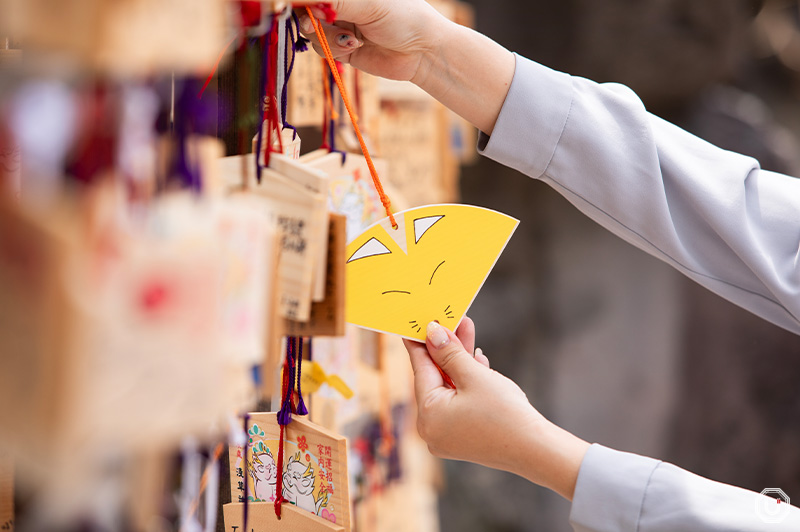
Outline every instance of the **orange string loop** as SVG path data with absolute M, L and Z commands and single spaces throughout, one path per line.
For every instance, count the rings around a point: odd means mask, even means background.
M 374 185 L 393 228 L 398 230 L 398 225 L 391 210 L 391 203 L 383 188 L 372 160 L 370 156 L 364 140 L 357 122 L 357 118 L 351 104 L 328 43 L 320 23 L 314 16 L 309 6 L 306 6 L 307 13 L 314 27 L 319 42 L 337 85 L 343 101 L 351 120 L 355 132 L 358 139 L 364 156 L 367 162 Z

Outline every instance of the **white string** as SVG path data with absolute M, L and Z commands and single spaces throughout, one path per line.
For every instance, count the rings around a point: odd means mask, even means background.
M 282 108 L 281 104 L 285 77 L 284 65 L 287 57 L 287 46 L 288 30 L 285 23 L 291 15 L 291 9 L 288 5 L 278 17 L 278 38 L 276 90 L 276 103 L 278 111 L 279 125 L 279 130 L 278 134 L 280 134 L 281 127 L 285 118 L 282 114 Z M 271 147 L 271 140 L 269 144 Z

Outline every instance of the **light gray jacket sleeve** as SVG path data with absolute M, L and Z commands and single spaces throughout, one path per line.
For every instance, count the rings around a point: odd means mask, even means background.
M 577 483 L 570 518 L 570 522 L 576 532 L 695 532 L 699 531 L 782 532 L 797 532 L 800 528 L 800 509 L 764 495 L 705 479 L 672 465 L 636 455 L 616 451 L 594 444 L 584 457 Z
M 481 135 L 481 153 L 551 185 L 583 212 L 620 237 L 668 263 L 721 296 L 790 331 L 800 334 L 800 180 L 762 170 L 754 159 L 719 149 L 648 113 L 633 91 L 616 84 L 601 85 L 554 71 L 518 56 L 515 76 L 491 138 Z M 576 532 L 605 531 L 673 532 L 707 530 L 750 530 L 800 531 L 800 510 L 755 493 L 707 480 L 666 463 L 593 445 L 582 462 L 570 518 Z M 767 522 L 782 512 L 787 512 L 780 525 Z
M 757 160 L 718 148 L 647 112 L 633 91 L 618 84 L 602 84 L 556 72 L 517 55 L 516 73 L 491 138 L 481 137 L 481 153 L 497 161 L 548 183 L 589 217 L 632 244 L 661 259 L 719 295 L 784 328 L 800 334 L 800 180 L 760 169 Z

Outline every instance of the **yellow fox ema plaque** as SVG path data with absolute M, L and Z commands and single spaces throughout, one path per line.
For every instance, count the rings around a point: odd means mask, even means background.
M 387 218 L 371 226 L 348 244 L 346 272 L 346 313 L 348 322 L 368 329 L 399 335 L 405 338 L 424 341 L 427 322 L 435 320 L 453 330 L 458 326 L 519 223 L 516 219 L 492 210 L 468 205 L 444 204 L 414 208 L 395 214 L 399 229 L 393 229 Z

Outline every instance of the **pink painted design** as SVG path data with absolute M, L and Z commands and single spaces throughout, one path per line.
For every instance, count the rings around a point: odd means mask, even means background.
M 330 512 L 326 509 L 322 509 L 321 516 L 321 517 L 330 521 L 334 523 L 336 523 L 336 517 L 334 513 Z

